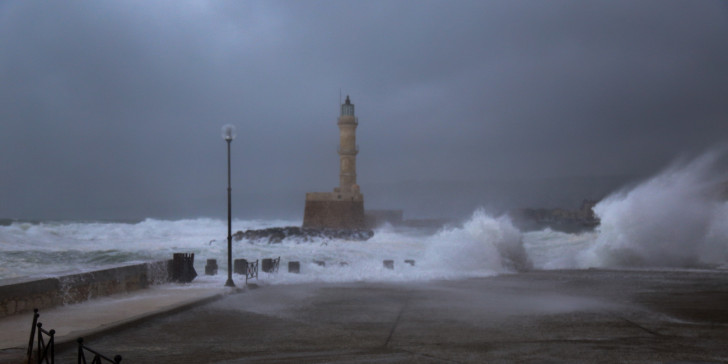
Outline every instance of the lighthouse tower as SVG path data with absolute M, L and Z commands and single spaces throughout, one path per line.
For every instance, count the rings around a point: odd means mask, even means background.
M 344 193 L 359 192 L 359 188 L 356 182 L 356 156 L 358 153 L 358 147 L 356 144 L 356 129 L 358 125 L 358 121 L 354 113 L 354 106 L 350 101 L 348 94 L 345 103 L 341 105 L 341 113 L 337 124 L 340 131 L 340 144 L 338 149 L 338 153 L 340 157 L 340 178 L 339 191 Z
M 357 184 L 356 176 L 356 157 L 359 151 L 356 142 L 356 131 L 359 120 L 355 117 L 354 106 L 347 95 L 345 103 L 340 105 L 341 109 L 337 124 L 339 128 L 340 136 L 338 151 L 340 162 L 339 187 L 334 188 L 334 192 L 311 192 L 306 194 L 306 200 L 303 225 L 304 228 L 335 229 L 358 229 L 365 228 L 363 197 Z

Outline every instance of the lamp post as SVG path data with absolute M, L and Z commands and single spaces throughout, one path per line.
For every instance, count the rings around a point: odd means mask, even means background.
M 235 287 L 232 277 L 233 266 L 232 263 L 232 243 L 231 220 L 231 176 L 230 169 L 231 171 L 230 154 L 230 146 L 232 141 L 236 135 L 235 128 L 232 124 L 227 124 L 222 127 L 222 137 L 227 143 L 227 172 L 228 180 L 227 178 L 228 185 L 227 189 L 228 205 L 228 234 L 227 238 L 228 244 L 228 278 L 225 286 L 230 287 Z

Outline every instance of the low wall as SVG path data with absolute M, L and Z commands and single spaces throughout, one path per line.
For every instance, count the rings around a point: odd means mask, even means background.
M 169 281 L 171 269 L 171 260 L 112 267 L 96 271 L 72 274 L 63 276 L 48 278 L 12 280 L 3 281 L 0 287 L 0 317 L 31 311 L 35 308 L 41 309 L 66 304 L 82 302 L 93 298 L 111 295 L 117 293 L 129 292 L 145 288 L 152 284 L 161 283 Z

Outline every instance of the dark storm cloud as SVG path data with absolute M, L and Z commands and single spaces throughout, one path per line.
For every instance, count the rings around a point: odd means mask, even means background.
M 238 137 L 233 143 L 234 190 L 238 214 L 296 216 L 302 209 L 304 191 L 328 191 L 338 183 L 337 118 L 339 89 L 351 95 L 360 119 L 358 173 L 368 207 L 404 207 L 423 211 L 449 198 L 452 211 L 472 208 L 457 201 L 488 205 L 495 196 L 483 192 L 488 181 L 519 186 L 517 203 L 563 203 L 554 195 L 540 200 L 547 179 L 584 176 L 587 186 L 571 196 L 616 187 L 589 176 L 640 176 L 657 170 L 682 153 L 695 153 L 727 139 L 728 88 L 728 7 L 721 1 L 552 1 L 446 2 L 442 1 L 194 2 L 113 2 L 57 3 L 13 1 L 0 4 L 0 199 L 0 216 L 74 218 L 219 215 L 224 202 L 225 146 L 218 133 L 225 122 L 238 126 Z

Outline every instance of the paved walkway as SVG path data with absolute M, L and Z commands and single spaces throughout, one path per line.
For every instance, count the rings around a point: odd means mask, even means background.
M 151 316 L 119 330 L 104 330 L 86 343 L 108 356 L 121 354 L 125 363 L 401 363 L 559 363 L 563 362 L 614 363 L 728 363 L 728 271 L 620 271 L 584 270 L 579 271 L 541 271 L 479 279 L 409 283 L 370 283 L 266 285 L 237 294 L 225 295 L 217 300 L 166 315 Z M 73 348 L 57 351 L 56 363 L 76 363 L 76 353 Z M 199 294 L 198 299 L 223 293 L 218 289 Z M 53 317 L 45 316 L 49 325 Z M 20 341 L 28 339 L 25 332 Z
M 122 329 L 163 314 L 169 314 L 220 299 L 225 295 L 235 291 L 216 284 L 169 284 L 154 286 L 143 290 L 96 299 L 82 303 L 39 310 L 39 322 L 43 323 L 43 328 L 47 330 L 55 329 L 55 339 L 57 351 L 69 346 L 74 346 L 77 339 L 83 336 L 88 344 L 88 339 L 96 337 L 113 329 Z M 18 355 L 25 355 L 28 344 L 33 314 L 30 312 L 22 314 L 0 318 L 0 363 L 17 363 Z

